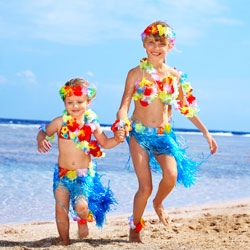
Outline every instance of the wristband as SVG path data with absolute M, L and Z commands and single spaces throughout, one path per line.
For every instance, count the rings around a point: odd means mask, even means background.
M 131 125 L 130 127 L 131 123 L 130 120 L 127 118 L 123 119 L 119 119 L 119 120 L 117 119 L 113 124 L 111 128 L 112 131 L 114 132 L 120 129 L 121 128 L 126 126 L 126 128 L 127 126 L 130 131 L 131 129 Z

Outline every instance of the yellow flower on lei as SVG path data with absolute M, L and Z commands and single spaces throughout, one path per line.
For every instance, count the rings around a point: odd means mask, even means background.
M 170 123 L 168 123 L 166 124 L 164 130 L 165 128 L 166 133 L 170 133 L 171 129 L 171 127 Z
M 64 134 L 68 132 L 68 127 L 62 127 L 61 133 L 62 132 Z
M 159 36 L 160 36 L 164 35 L 166 31 L 166 27 L 163 27 L 163 26 L 159 24 L 160 25 L 157 25 L 158 30 L 159 34 Z
M 141 123 L 136 123 L 135 127 L 135 131 L 138 133 L 143 133 L 144 129 L 145 131 L 145 126 Z
M 92 177 L 96 176 L 95 175 L 95 170 L 94 170 L 92 162 L 91 162 L 88 169 L 89 169 L 88 172 L 88 174 Z
M 77 178 L 77 174 L 75 170 L 71 170 L 66 173 L 67 178 L 71 180 L 72 181 Z

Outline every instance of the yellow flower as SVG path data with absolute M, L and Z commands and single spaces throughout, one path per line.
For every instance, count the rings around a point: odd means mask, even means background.
M 63 134 L 67 133 L 68 131 L 68 127 L 63 127 L 61 131 Z
M 71 180 L 71 181 L 77 178 L 77 174 L 75 170 L 71 170 L 66 173 L 67 178 Z
M 189 82 L 182 84 L 182 85 L 185 92 L 189 92 L 192 88 L 190 82 Z
M 141 123 L 136 123 L 135 127 L 135 131 L 138 133 L 143 133 L 144 129 L 145 131 L 145 126 Z
M 166 133 L 170 133 L 171 129 L 171 127 L 170 123 L 168 123 L 166 124 L 164 130 L 165 128 Z
M 158 30 L 159 34 L 159 36 L 161 36 L 165 34 L 166 28 L 166 27 L 161 26 L 163 25 L 157 25 Z

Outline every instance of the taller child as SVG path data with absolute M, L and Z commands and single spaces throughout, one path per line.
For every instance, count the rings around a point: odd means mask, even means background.
M 175 135 L 171 127 L 170 123 L 172 119 L 172 107 L 179 110 L 183 114 L 202 132 L 207 141 L 212 155 L 216 152 L 217 146 L 215 141 L 197 115 L 198 109 L 195 98 L 191 93 L 192 89 L 190 84 L 186 79 L 186 75 L 177 71 L 165 64 L 166 56 L 174 45 L 175 34 L 170 26 L 164 22 L 158 21 L 148 26 L 142 34 L 143 47 L 145 48 L 147 57 L 141 60 L 140 65 L 130 70 L 127 76 L 125 88 L 120 107 L 116 117 L 121 120 L 126 120 L 132 97 L 135 102 L 135 108 L 131 118 L 132 122 L 129 137 L 129 143 L 131 155 L 136 175 L 139 183 L 139 187 L 134 197 L 133 214 L 130 221 L 130 241 L 141 242 L 140 235 L 140 231 L 144 224 L 142 217 L 148 199 L 152 191 L 152 178 L 150 168 L 162 172 L 162 178 L 159 184 L 158 190 L 153 201 L 154 208 L 159 218 L 164 225 L 168 224 L 170 220 L 169 216 L 165 213 L 162 204 L 163 201 L 172 190 L 177 181 L 187 187 L 194 183 L 195 171 L 202 162 L 196 162 L 190 159 L 184 149 L 180 147 Z

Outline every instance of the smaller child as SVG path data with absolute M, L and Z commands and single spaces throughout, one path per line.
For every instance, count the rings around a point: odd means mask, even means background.
M 104 148 L 113 148 L 125 139 L 125 130 L 120 130 L 115 133 L 115 137 L 111 138 L 107 138 L 101 128 L 96 114 L 92 111 L 87 109 L 91 101 L 95 96 L 95 89 L 90 87 L 86 80 L 80 78 L 76 78 L 67 82 L 60 90 L 60 94 L 64 102 L 65 108 L 64 115 L 56 118 L 47 126 L 42 125 L 40 131 L 37 136 L 38 150 L 40 153 L 49 151 L 51 145 L 47 139 L 57 133 L 58 137 L 58 147 L 59 151 L 58 164 L 55 165 L 53 190 L 56 203 L 56 220 L 58 231 L 62 241 L 62 245 L 67 245 L 70 243 L 69 234 L 69 211 L 74 216 L 74 220 L 78 222 L 78 233 L 80 238 L 85 238 L 88 234 L 88 229 L 87 222 L 91 222 L 95 218 L 97 226 L 102 227 L 105 217 L 105 215 L 116 201 L 109 186 L 105 187 L 101 184 L 100 177 L 96 171 L 96 163 L 91 161 L 91 154 L 96 158 L 105 156 L 98 144 L 98 143 Z M 91 140 L 92 133 L 97 140 Z

